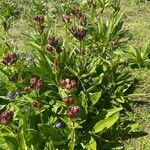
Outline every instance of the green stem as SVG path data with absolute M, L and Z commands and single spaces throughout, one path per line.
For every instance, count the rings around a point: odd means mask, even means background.
M 75 126 L 74 121 L 71 122 L 73 123 L 71 135 L 71 140 L 69 146 L 69 150 L 74 150 L 76 139 L 75 127 L 74 124 Z

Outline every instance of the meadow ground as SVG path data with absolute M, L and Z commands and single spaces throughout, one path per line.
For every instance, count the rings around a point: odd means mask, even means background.
M 132 107 L 135 113 L 131 113 L 131 114 L 136 121 L 139 122 L 141 131 L 143 131 L 148 135 L 128 140 L 126 143 L 126 150 L 149 150 L 150 148 L 150 95 L 147 93 L 150 93 L 150 70 L 146 69 L 142 69 L 140 70 L 134 71 L 134 75 L 136 75 L 139 81 L 136 87 L 135 93 L 147 94 L 145 95 L 147 96 L 138 96 L 133 99 L 133 105 Z M 126 15 L 125 24 L 126 26 L 129 30 L 132 36 L 132 38 L 129 43 L 134 46 L 137 47 L 143 46 L 144 44 L 150 40 L 150 3 L 146 4 L 135 5 L 128 2 L 122 1 L 122 9 L 126 11 Z

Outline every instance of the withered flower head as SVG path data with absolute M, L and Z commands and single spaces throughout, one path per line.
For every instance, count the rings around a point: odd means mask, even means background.
M 81 41 L 82 39 L 83 41 L 83 39 L 86 35 L 87 33 L 85 29 L 83 28 L 79 29 L 78 29 L 73 32 L 74 37 Z
M 44 16 L 40 15 L 38 15 L 34 17 L 34 19 L 39 25 L 44 24 L 45 19 Z
M 10 78 L 10 81 L 15 82 L 18 80 L 18 74 L 17 73 L 13 74 Z
M 74 6 L 72 10 L 72 14 L 78 18 L 79 19 L 83 17 L 83 14 L 81 10 L 79 9 L 81 8 L 79 8 L 75 6 Z
M 58 41 L 59 41 L 57 37 L 55 36 L 50 36 L 48 39 L 48 43 L 51 47 L 56 48 L 58 47 Z

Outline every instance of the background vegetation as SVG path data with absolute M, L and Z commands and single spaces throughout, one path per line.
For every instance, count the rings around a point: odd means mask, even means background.
M 122 144 L 124 145 L 124 149 L 131 150 L 150 150 L 150 110 L 150 101 L 150 70 L 149 72 L 150 64 L 150 49 L 149 45 L 150 33 L 150 2 L 146 0 L 128 0 L 130 1 L 121 0 L 120 6 L 120 12 L 125 12 L 124 19 L 123 17 L 124 22 L 123 27 L 126 31 L 127 40 L 123 46 L 124 50 L 121 54 L 119 50 L 118 52 L 123 61 L 127 63 L 127 69 L 134 80 L 134 85 L 131 89 L 133 92 L 125 96 L 127 97 L 129 106 L 125 106 L 125 109 L 127 109 L 127 115 L 130 116 L 130 120 L 135 123 L 134 127 L 137 132 L 134 134 L 128 134 L 125 138 L 120 140 L 119 143 L 121 143 L 120 149 L 123 149 Z M 0 4 L 0 20 L 1 24 L 0 33 L 0 55 L 2 56 L 6 49 L 14 49 L 19 52 L 26 52 L 27 49 L 31 49 L 31 45 L 27 42 L 29 37 L 28 36 L 33 30 L 33 25 L 31 22 L 32 17 L 37 14 L 41 14 L 42 8 L 40 8 L 42 1 L 37 4 L 36 1 L 21 0 L 19 1 L 14 0 L 10 2 L 9 0 L 7 1 L 1 1 Z M 107 18 L 111 12 L 110 8 L 106 8 L 103 15 Z M 3 89 L 3 82 L 1 82 L 1 97 L 7 94 Z M 49 9 L 51 12 L 51 6 L 47 4 L 44 9 Z M 0 77 L 3 78 L 2 75 L 1 73 Z M 36 3 L 36 5 L 32 4 Z M 0 142 L 4 142 L 1 140 Z

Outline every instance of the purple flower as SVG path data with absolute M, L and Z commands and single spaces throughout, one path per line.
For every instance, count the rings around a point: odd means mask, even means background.
M 14 93 L 10 91 L 8 92 L 6 97 L 11 100 L 14 98 Z
M 62 123 L 60 122 L 59 122 L 55 124 L 55 128 L 60 129 L 62 127 Z
M 31 111 L 27 108 L 25 109 L 24 110 L 25 113 L 27 113 Z

